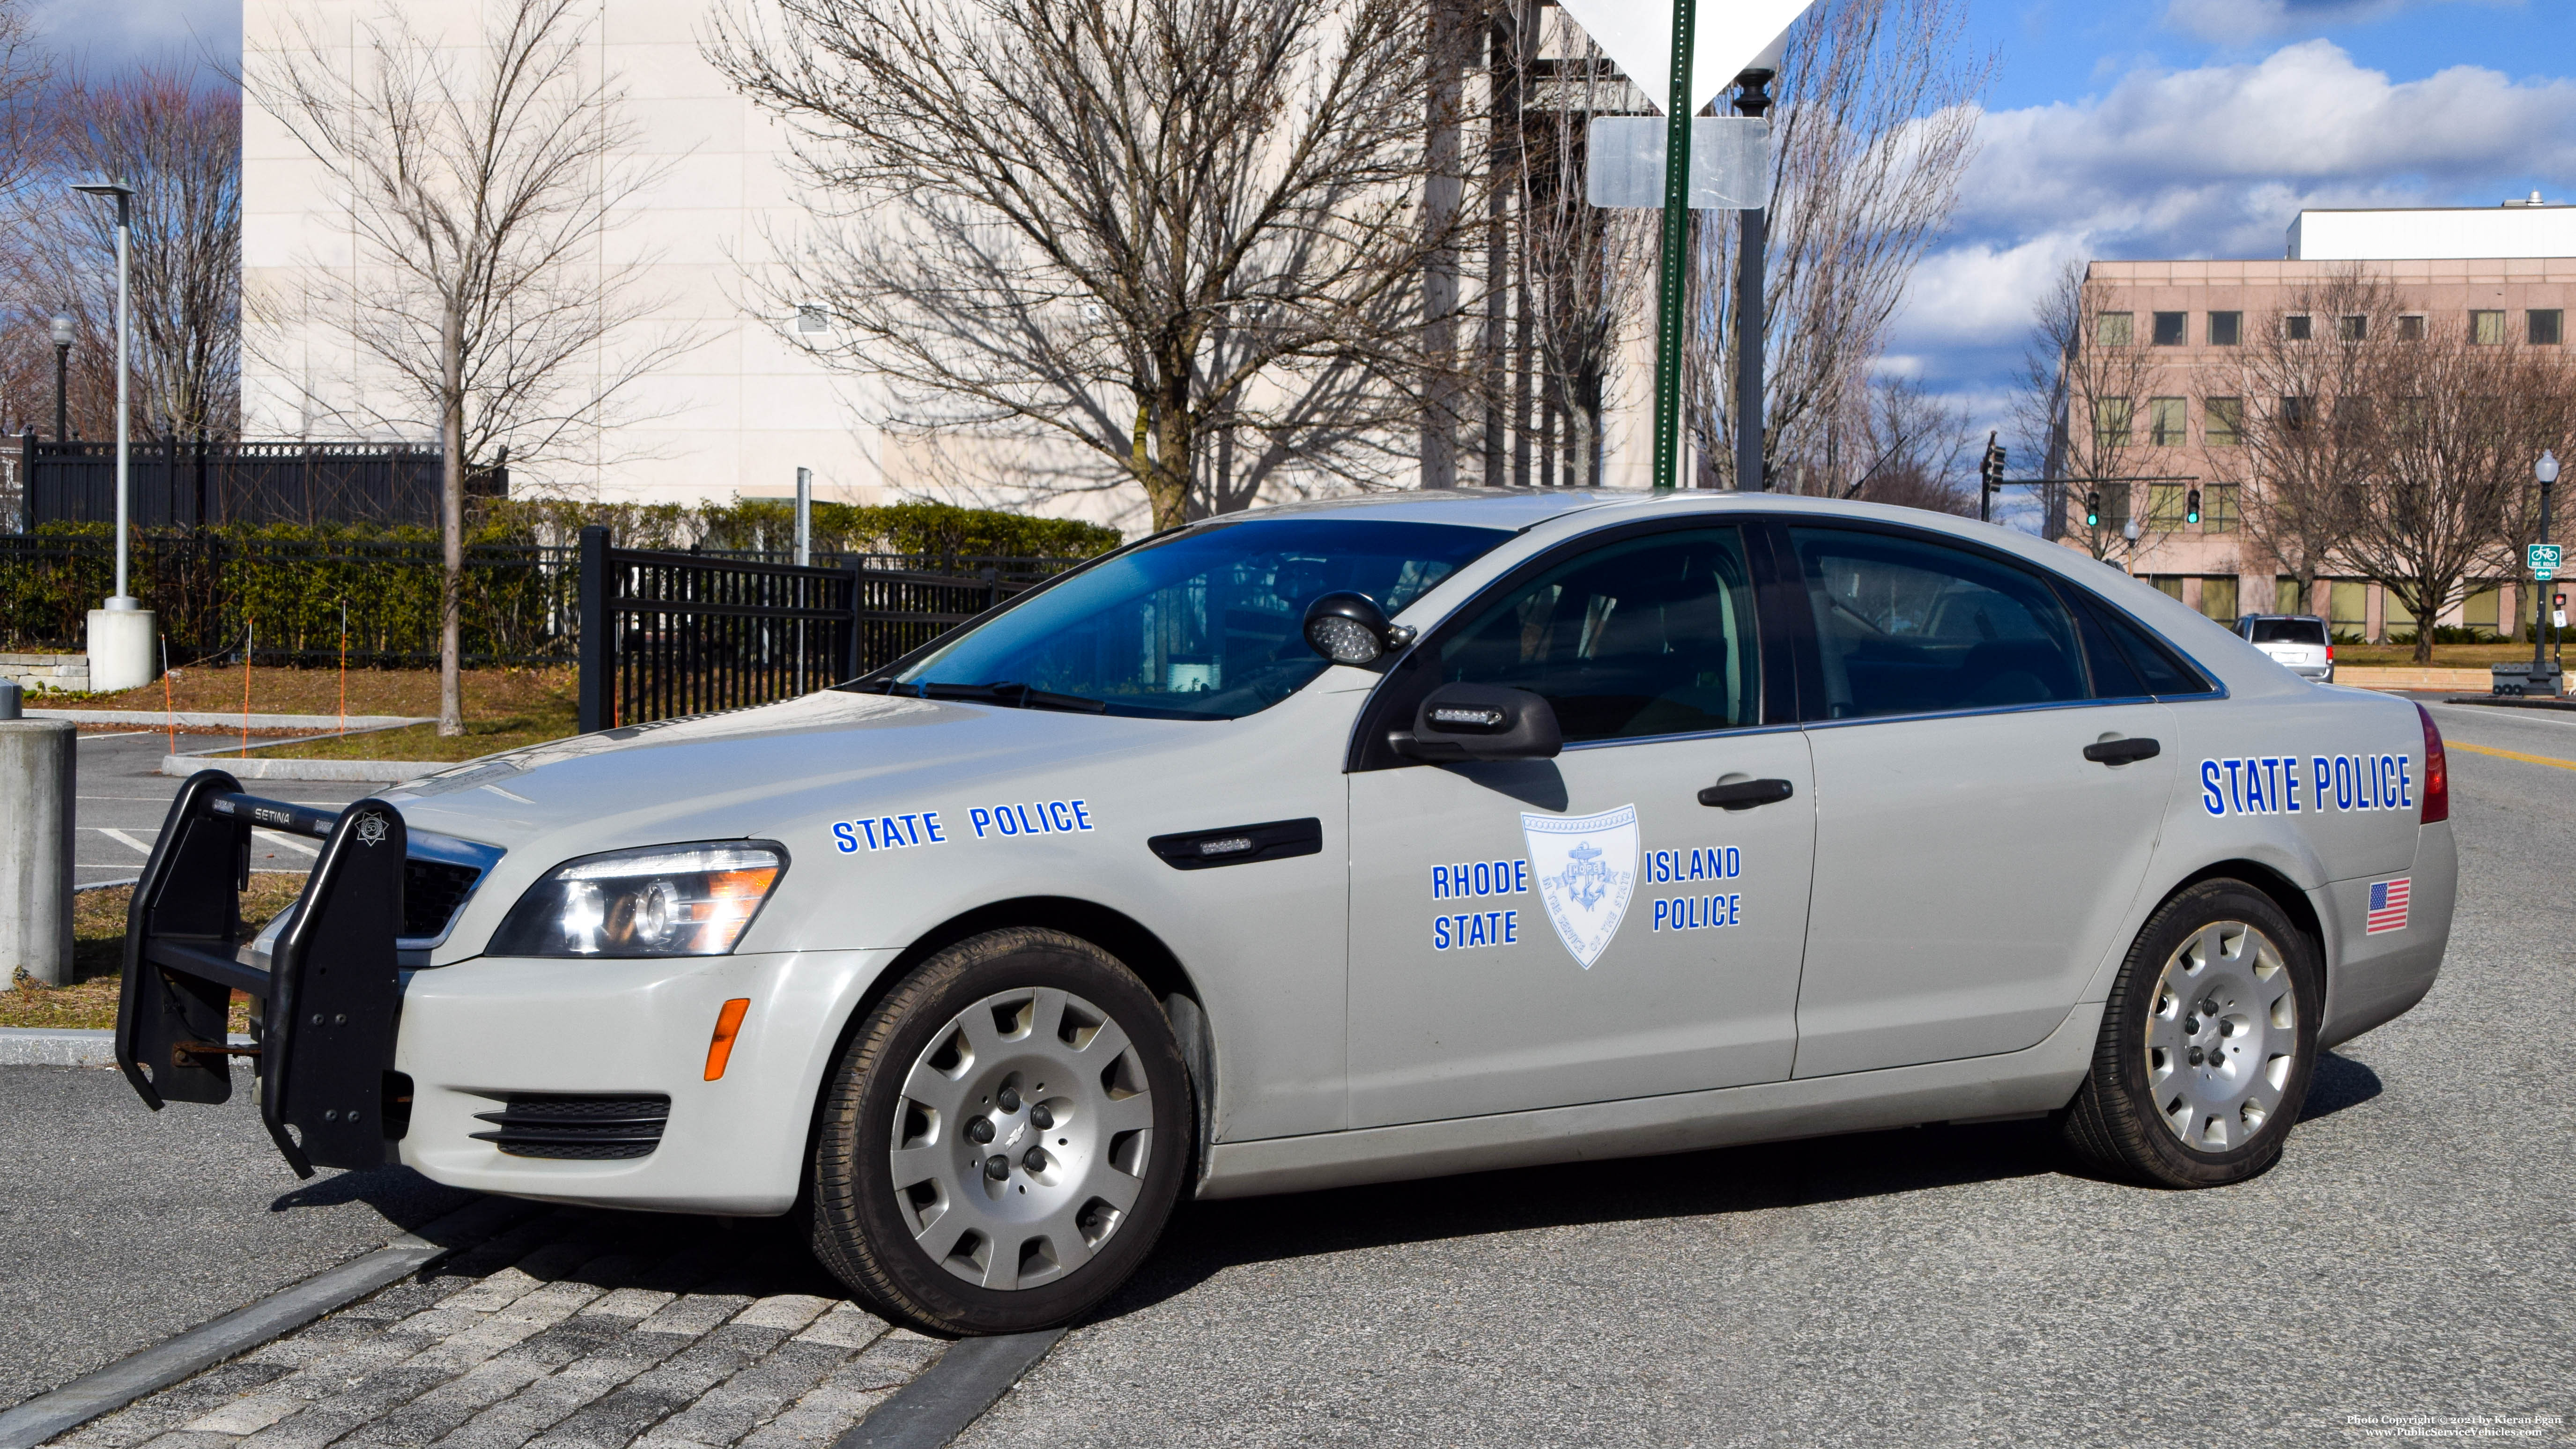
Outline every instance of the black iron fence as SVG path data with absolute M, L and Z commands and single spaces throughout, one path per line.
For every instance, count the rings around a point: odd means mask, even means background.
M 134 527 L 157 529 L 240 524 L 437 524 L 443 476 L 439 449 L 401 445 L 136 440 L 129 455 L 129 514 Z M 49 523 L 113 522 L 116 516 L 115 449 L 113 442 L 47 442 L 30 432 L 19 441 L 25 531 Z M 470 497 L 507 497 L 507 469 L 497 468 L 470 473 L 466 487 Z
M 1032 559 L 917 559 L 885 555 L 842 555 L 826 566 L 799 566 L 762 555 L 636 550 L 614 547 L 605 528 L 584 528 L 580 541 L 580 721 L 585 731 L 763 703 L 857 676 L 912 650 L 1080 561 Z

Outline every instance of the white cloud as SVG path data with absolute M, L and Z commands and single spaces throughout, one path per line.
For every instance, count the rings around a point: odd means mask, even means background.
M 138 63 L 176 64 L 183 67 L 210 61 L 222 67 L 239 64 L 243 0 L 37 0 L 28 13 L 32 26 L 46 48 L 84 68 L 113 71 Z
M 2052 231 L 2081 233 L 2123 252 L 2158 255 L 2277 255 L 2288 223 L 2302 205 L 2400 205 L 2459 200 L 2464 187 L 2494 190 L 2493 200 L 2576 179 L 2576 81 L 2517 82 L 2493 70 L 2460 65 L 2405 84 L 2360 66 L 2330 41 L 2311 41 L 2282 48 L 2257 63 L 2134 72 L 2097 99 L 1988 114 L 1979 130 L 1984 147 L 1962 193 L 1961 230 L 2018 239 Z

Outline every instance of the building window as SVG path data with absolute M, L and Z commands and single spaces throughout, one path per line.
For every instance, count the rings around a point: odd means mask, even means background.
M 2422 341 L 2426 334 L 2425 319 L 2421 314 L 2408 314 L 2397 317 L 2397 338 L 2402 341 Z
M 818 305 L 802 305 L 797 308 L 795 330 L 801 334 L 819 334 L 830 330 L 825 309 Z
M 2382 587 L 2383 610 L 2383 635 L 2390 642 L 2410 642 L 2417 622 L 2416 616 L 2408 603 L 2399 592 Z M 2404 640 L 2394 639 L 2393 634 L 2400 629 L 2405 630 L 2410 637 Z
M 2207 618 L 2232 626 L 2238 616 L 2238 580 L 2233 576 L 2204 576 L 2201 580 L 2201 610 Z
M 2187 340 L 2187 312 L 2157 312 L 2152 315 L 2152 344 L 2158 346 L 2183 346 Z
M 2149 578 L 2150 585 L 2178 602 L 2182 600 L 2184 591 L 2182 575 L 2156 575 Z
M 2528 340 L 2532 345 L 2547 346 L 2561 345 L 2563 338 L 2563 311 L 2558 309 L 2531 310 L 2528 315 Z
M 2241 446 L 2243 442 L 2243 404 L 2239 397 L 2215 397 L 2204 400 L 2204 425 L 2206 441 L 2209 446 Z
M 2491 634 L 2500 634 L 2501 608 L 2501 592 L 2498 586 L 2490 585 L 2471 594 L 2463 601 L 2462 620 L 2464 626 Z
M 2292 314 L 2283 318 L 2283 334 L 2286 339 L 2296 341 L 2310 340 L 2313 335 L 2312 318 L 2304 314 Z
M 2110 347 L 2123 347 L 2132 345 L 2134 340 L 2133 314 L 2128 312 L 2105 312 L 2098 315 L 2096 340 L 2099 345 Z
M 2278 414 L 2279 425 L 2283 432 L 2298 433 L 2306 431 L 2311 425 L 2314 415 L 2314 400 L 2306 397 L 2289 396 L 2281 398 Z
M 2366 629 L 2367 583 L 2357 580 L 2331 581 L 2329 588 L 2328 616 L 2331 629 L 2336 634 L 2360 637 Z
M 2241 344 L 2243 314 L 2239 311 L 2215 311 L 2208 314 L 2208 342 L 2214 346 L 2235 346 Z
M 2131 485 L 2125 481 L 2106 481 L 2098 484 L 2091 492 L 2099 497 L 2099 528 L 2114 533 L 2122 531 L 2131 519 Z
M 2159 532 L 2179 532 L 2186 526 L 2187 512 L 2186 486 L 2178 483 L 2157 483 L 2149 485 L 2146 529 Z
M 2308 612 L 2308 600 L 2300 588 L 2297 576 L 2283 575 L 2276 578 L 2276 596 L 2274 612 L 2282 614 L 2304 614 Z
M 2339 340 L 2347 342 L 2360 342 L 2369 339 L 2369 319 L 2367 315 L 2344 315 L 2337 318 L 2337 334 Z
M 2502 345 L 2505 341 L 2505 312 L 2480 310 L 2470 313 L 2470 326 L 2471 342 L 2480 345 Z
M 2186 400 L 2178 397 L 2151 398 L 2149 426 L 2152 443 L 2157 446 L 2170 447 L 2187 445 L 2188 441 Z
M 2203 487 L 2202 531 L 2207 534 L 2232 534 L 2240 529 L 2240 484 L 2212 484 Z
M 2094 407 L 2094 426 L 2097 448 L 2108 450 L 2125 447 L 2131 441 L 2133 432 L 2133 400 L 2126 398 L 2106 398 L 2096 400 Z

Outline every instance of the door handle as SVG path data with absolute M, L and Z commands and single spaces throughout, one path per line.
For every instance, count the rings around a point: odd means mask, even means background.
M 2111 766 L 2117 766 L 2157 757 L 2161 751 L 2160 742 L 2151 738 L 2132 738 L 2099 742 L 2084 747 L 2083 754 L 2087 760 Z
M 1794 793 L 1793 782 L 1783 779 L 1758 779 L 1708 787 L 1698 791 L 1697 798 L 1702 806 L 1719 807 L 1731 811 L 1739 811 L 1791 799 Z

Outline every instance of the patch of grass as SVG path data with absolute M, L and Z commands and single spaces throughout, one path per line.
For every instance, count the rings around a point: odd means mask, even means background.
M 577 670 L 570 667 L 466 670 L 461 679 L 464 713 L 468 721 L 502 719 L 546 707 L 553 699 L 577 699 Z M 436 669 L 351 669 L 345 677 L 347 713 L 355 715 L 436 716 L 440 682 Z M 250 712 L 334 715 L 340 712 L 343 677 L 338 669 L 254 667 L 250 672 Z M 178 710 L 237 713 L 245 708 L 242 668 L 197 666 L 171 671 L 168 704 Z M 114 694 L 51 693 L 30 697 L 29 704 L 86 709 L 128 709 L 149 715 L 165 709 L 164 685 L 158 681 L 138 689 Z
M 74 898 L 74 984 L 50 988 L 20 973 L 14 990 L 0 994 L 0 1027 L 75 1029 L 107 1029 L 115 1026 L 122 968 L 124 934 L 132 887 L 121 886 L 77 893 Z M 262 873 L 252 875 L 250 888 L 242 894 L 244 943 L 299 897 L 306 877 L 300 874 Z M 231 1004 L 230 1031 L 247 1031 L 251 998 L 236 991 Z
M 2518 644 L 2509 642 L 2481 644 L 2435 644 L 2430 668 L 2484 668 L 2493 664 L 2530 660 L 2531 644 L 2526 641 Z M 2417 667 L 2413 644 L 2378 644 L 2350 645 L 2338 644 L 2333 653 L 2338 666 L 2369 667 Z
M 440 737 L 432 724 L 279 746 L 254 752 L 257 757 L 454 762 L 565 737 L 578 733 L 577 701 L 568 696 L 559 704 L 500 719 L 469 719 L 463 736 Z

